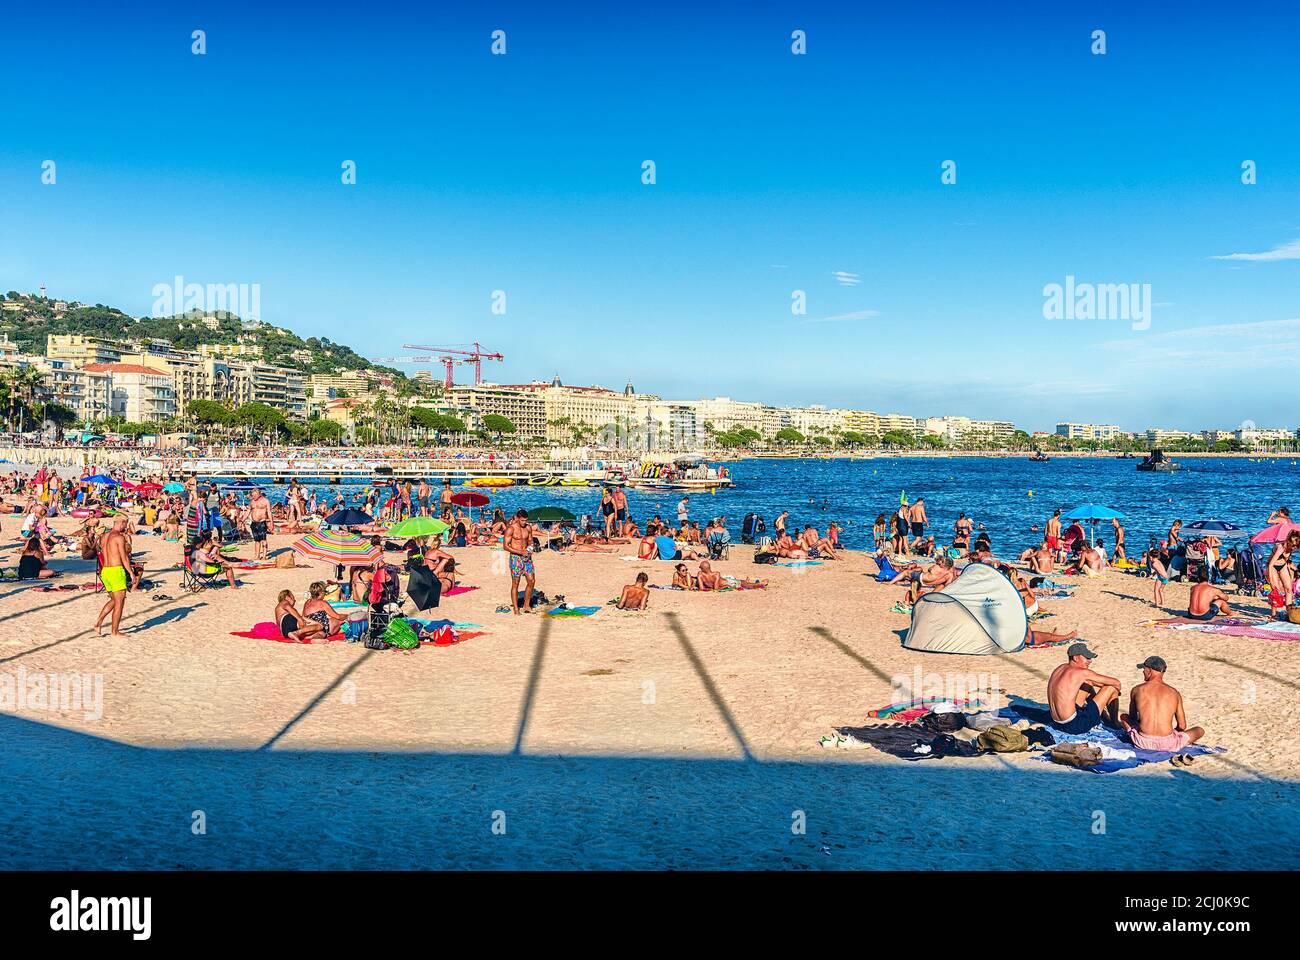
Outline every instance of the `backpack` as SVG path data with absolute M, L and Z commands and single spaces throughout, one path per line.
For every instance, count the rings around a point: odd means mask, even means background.
M 1011 726 L 1002 725 L 991 728 L 979 734 L 977 741 L 980 748 L 986 750 L 999 753 L 1008 752 L 1022 752 L 1028 750 L 1029 742 L 1025 734 Z
M 1054 762 L 1077 767 L 1089 767 L 1097 765 L 1101 759 L 1101 750 L 1096 746 L 1083 742 L 1069 742 L 1059 744 L 1050 751 L 1050 758 Z
M 404 618 L 396 617 L 389 623 L 382 636 L 382 641 L 396 648 L 407 650 L 417 648 L 420 644 L 419 637 L 415 630 Z

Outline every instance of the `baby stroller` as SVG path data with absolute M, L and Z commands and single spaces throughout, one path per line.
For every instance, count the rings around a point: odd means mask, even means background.
M 1257 551 L 1261 546 L 1266 550 L 1270 550 L 1270 545 L 1260 545 L 1246 544 L 1238 551 L 1235 564 L 1235 581 L 1238 595 L 1257 596 L 1267 584 L 1266 565 L 1268 557 L 1260 555 Z
M 755 544 L 758 538 L 766 529 L 765 523 L 758 513 L 749 513 L 743 518 L 741 540 L 742 544 Z
M 381 564 L 376 570 L 371 584 L 369 625 L 365 638 L 365 646 L 372 649 L 388 649 L 382 638 L 391 620 L 401 614 L 402 601 L 400 583 L 400 573 L 397 567 L 389 564 Z
M 1184 576 L 1186 580 L 1192 583 L 1203 582 L 1210 579 L 1208 566 L 1207 549 L 1205 542 L 1198 540 L 1187 544 L 1185 550 L 1185 567 Z

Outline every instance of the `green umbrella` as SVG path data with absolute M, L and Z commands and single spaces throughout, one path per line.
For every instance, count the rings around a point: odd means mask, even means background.
M 547 506 L 529 510 L 527 515 L 529 520 L 541 522 L 575 521 L 575 515 L 566 509 L 552 506 Z
M 450 525 L 440 519 L 422 516 L 417 516 L 401 521 L 389 530 L 389 535 L 394 537 L 409 538 L 435 535 L 439 535 L 450 529 Z

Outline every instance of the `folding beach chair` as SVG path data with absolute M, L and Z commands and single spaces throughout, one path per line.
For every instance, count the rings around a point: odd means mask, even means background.
M 220 567 L 211 568 L 204 564 L 197 563 L 193 557 L 193 548 L 187 544 L 184 550 L 182 570 L 181 588 L 196 593 L 215 586 L 224 578 L 224 573 Z

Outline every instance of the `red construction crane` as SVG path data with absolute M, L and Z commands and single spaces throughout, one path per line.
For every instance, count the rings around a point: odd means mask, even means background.
M 445 380 L 445 388 L 450 389 L 454 386 L 453 367 L 454 363 L 473 363 L 475 370 L 475 385 L 481 384 L 481 361 L 486 360 L 504 361 L 504 357 L 500 352 L 484 353 L 479 343 L 474 341 L 472 351 L 423 345 L 403 344 L 405 349 L 426 351 L 439 355 L 428 359 L 436 359 L 444 364 L 446 373 Z M 467 357 L 467 360 L 457 360 L 457 356 Z
M 382 363 L 426 363 L 439 362 L 443 363 L 445 370 L 444 382 L 449 386 L 453 384 L 453 374 L 452 369 L 455 364 L 470 362 L 450 357 L 422 356 L 401 356 L 399 357 L 383 357 L 371 358 L 373 362 Z

